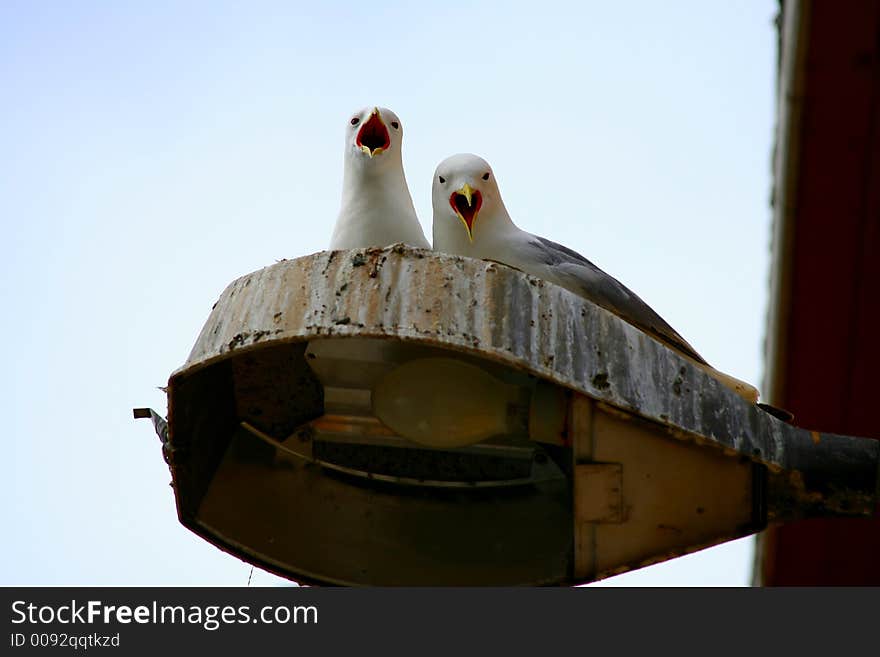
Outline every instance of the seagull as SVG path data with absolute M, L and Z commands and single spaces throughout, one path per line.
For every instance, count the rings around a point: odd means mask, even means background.
M 341 206 L 330 243 L 330 250 L 369 247 L 403 243 L 418 247 L 430 248 L 416 214 L 403 170 L 401 150 L 403 127 L 399 117 L 388 108 L 372 107 L 355 112 L 347 121 L 344 160 L 344 173 Z
M 459 255 L 499 262 L 556 284 L 599 305 L 668 346 L 750 402 L 757 403 L 758 392 L 755 387 L 711 367 L 690 344 L 637 295 L 580 254 L 564 246 L 522 230 L 514 224 L 504 204 L 492 169 L 484 159 L 472 154 L 457 154 L 438 164 L 432 185 L 434 250 Z

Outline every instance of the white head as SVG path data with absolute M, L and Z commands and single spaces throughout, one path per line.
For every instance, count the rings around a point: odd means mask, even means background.
M 435 248 L 449 248 L 452 244 L 475 243 L 498 226 L 497 222 L 510 223 L 493 171 L 485 160 L 473 154 L 457 154 L 442 161 L 435 171 L 432 188 L 433 216 Z
M 398 116 L 388 108 L 374 107 L 367 107 L 352 114 L 348 119 L 346 129 L 346 143 L 345 158 L 346 166 L 353 166 L 367 170 L 375 170 L 382 169 L 392 162 L 402 163 L 402 124 Z

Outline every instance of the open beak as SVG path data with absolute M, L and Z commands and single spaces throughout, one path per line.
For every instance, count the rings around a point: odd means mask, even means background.
M 387 150 L 390 146 L 390 135 L 388 130 L 381 118 L 378 108 L 375 107 L 369 118 L 362 126 L 358 132 L 356 142 L 358 147 L 371 158 Z
M 467 183 L 450 196 L 450 204 L 456 214 L 465 226 L 470 241 L 473 242 L 473 227 L 482 203 L 482 197 L 480 192 L 472 188 Z

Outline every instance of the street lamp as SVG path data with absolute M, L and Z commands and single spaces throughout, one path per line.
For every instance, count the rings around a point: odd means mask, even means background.
M 236 280 L 220 296 L 185 365 L 170 377 L 168 426 L 157 413 L 138 408 L 136 415 L 152 417 L 170 466 L 180 522 L 203 538 L 247 561 L 297 581 L 342 584 L 397 585 L 567 584 L 591 581 L 758 531 L 767 525 L 810 515 L 870 515 L 877 501 L 878 445 L 875 441 L 808 431 L 783 422 L 745 401 L 663 345 L 582 297 L 503 265 L 399 246 L 321 253 L 273 265 Z

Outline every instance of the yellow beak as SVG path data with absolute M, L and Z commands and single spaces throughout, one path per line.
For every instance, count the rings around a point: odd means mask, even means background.
M 458 190 L 458 193 L 466 197 L 467 203 L 468 203 L 468 207 L 472 207 L 472 202 L 473 190 L 469 184 L 465 183 L 465 184 L 462 188 Z
M 472 226 L 476 219 L 477 214 L 476 210 L 472 216 L 470 224 L 456 207 L 456 213 L 466 230 L 470 242 L 473 242 Z M 474 190 L 469 184 L 465 183 L 456 193 L 465 197 L 469 208 L 473 206 L 473 200 Z

